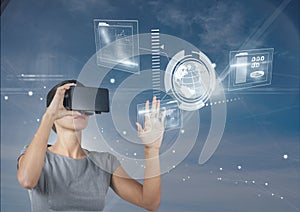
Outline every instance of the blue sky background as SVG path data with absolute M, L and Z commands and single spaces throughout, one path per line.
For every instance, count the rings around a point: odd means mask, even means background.
M 192 150 L 182 163 L 168 173 L 162 176 L 162 199 L 160 211 L 184 212 L 205 211 L 281 211 L 290 212 L 300 211 L 300 169 L 299 116 L 299 62 L 300 54 L 299 31 L 299 16 L 300 2 L 296 0 L 275 0 L 217 1 L 177 0 L 173 1 L 113 0 L 57 0 L 51 1 L 45 0 L 33 1 L 11 0 L 1 16 L 1 211 L 30 211 L 28 192 L 20 187 L 16 178 L 16 159 L 22 147 L 30 142 L 39 124 L 39 120 L 45 109 L 45 96 L 49 88 L 63 79 L 77 78 L 83 66 L 95 52 L 95 44 L 93 19 L 138 19 L 140 33 L 149 33 L 152 28 L 159 28 L 162 33 L 176 36 L 193 44 L 206 54 L 217 65 L 216 72 L 221 75 L 228 64 L 229 51 L 243 49 L 274 48 L 273 76 L 271 85 L 254 89 L 226 93 L 226 99 L 239 98 L 241 99 L 227 104 L 227 114 L 226 127 L 220 145 L 211 159 L 202 166 L 197 163 L 206 135 L 200 133 Z M 131 205 L 118 198 L 114 193 L 110 192 L 107 198 L 106 211 L 142 211 L 142 209 Z M 203 108 L 200 113 L 204 121 L 200 126 L 205 130 L 209 124 L 209 108 Z M 33 81 L 22 81 L 21 74 L 38 74 L 47 76 Z M 114 77 L 120 81 L 130 74 L 120 74 Z M 28 96 L 28 91 L 33 91 L 33 96 Z M 223 82 L 226 87 L 227 78 Z M 50 140 L 56 137 L 52 134 Z

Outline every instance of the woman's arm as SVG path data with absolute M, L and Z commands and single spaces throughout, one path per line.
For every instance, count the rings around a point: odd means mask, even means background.
M 145 117 L 145 126 L 143 130 L 142 126 L 138 123 L 137 123 L 139 134 L 144 144 L 144 150 L 146 162 L 145 167 L 144 181 L 143 185 L 133 179 L 131 179 L 121 166 L 115 171 L 112 177 L 112 181 L 111 186 L 116 193 L 122 198 L 136 205 L 144 208 L 151 211 L 156 211 L 159 207 L 161 195 L 160 161 L 159 160 L 159 150 L 162 142 L 164 130 L 164 125 L 165 111 L 163 112 L 161 120 L 159 120 L 159 116 L 160 102 L 154 97 L 153 99 L 151 113 L 147 113 Z M 149 111 L 149 102 L 147 100 L 145 109 Z
M 32 141 L 26 150 L 26 153 L 19 158 L 18 165 L 18 170 L 17 174 L 18 180 L 22 187 L 29 189 L 35 187 L 38 181 L 44 162 L 45 155 L 47 148 L 47 144 L 50 133 L 53 123 L 53 117 L 46 112 L 43 117 L 40 125 Z
M 72 111 L 68 111 L 64 108 L 63 104 L 63 100 L 66 89 L 67 91 L 72 85 L 74 86 L 75 84 L 65 84 L 57 89 L 56 93 L 51 103 L 44 114 L 40 125 L 33 139 L 27 149 L 25 154 L 20 157 L 18 163 L 18 169 L 17 176 L 18 180 L 22 187 L 29 189 L 34 188 L 36 185 L 40 176 L 42 168 L 44 164 L 44 160 L 47 148 L 48 139 L 51 131 L 51 129 L 55 120 L 67 115 L 72 115 Z
M 160 165 L 157 150 L 145 150 L 145 155 L 146 159 L 151 157 L 152 159 L 146 160 L 145 169 L 145 177 L 143 185 L 138 182 L 130 177 L 120 165 L 113 174 L 111 184 L 112 189 L 122 198 L 127 201 L 131 203 L 146 209 L 150 211 L 156 211 L 160 205 L 161 191 Z

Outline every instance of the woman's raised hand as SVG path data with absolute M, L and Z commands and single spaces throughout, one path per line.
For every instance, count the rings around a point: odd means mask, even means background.
M 152 148 L 159 149 L 161 145 L 163 137 L 164 131 L 164 122 L 166 114 L 166 110 L 164 107 L 160 118 L 160 100 L 157 100 L 155 95 L 152 101 L 152 106 L 150 111 L 149 106 L 149 101 L 147 100 L 145 107 L 146 112 L 144 122 L 144 128 L 142 127 L 140 123 L 136 123 L 138 129 L 139 137 L 140 135 L 142 141 L 146 148 Z

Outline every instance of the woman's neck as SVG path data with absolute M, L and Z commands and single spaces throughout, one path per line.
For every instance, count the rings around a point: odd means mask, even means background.
M 58 136 L 56 143 L 52 146 L 48 148 L 51 151 L 57 154 L 63 155 L 72 158 L 78 159 L 86 157 L 86 153 L 81 147 L 81 130 L 80 132 L 68 131 L 63 131 L 63 133 L 57 132 L 57 136 Z

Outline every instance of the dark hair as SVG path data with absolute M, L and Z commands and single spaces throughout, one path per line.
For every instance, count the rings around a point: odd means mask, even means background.
M 50 107 L 49 106 L 51 103 L 55 95 L 57 88 L 66 84 L 71 83 L 76 83 L 76 85 L 83 86 L 84 86 L 83 84 L 76 80 L 65 80 L 61 82 L 56 85 L 52 88 L 50 90 L 47 95 L 46 106 L 46 107 Z M 56 129 L 55 124 L 53 124 L 52 129 L 56 134 Z

